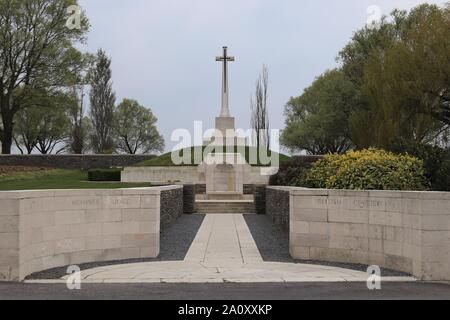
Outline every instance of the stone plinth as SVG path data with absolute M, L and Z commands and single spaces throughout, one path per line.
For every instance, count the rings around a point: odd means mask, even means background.
M 199 168 L 204 174 L 206 179 L 206 193 L 208 198 L 215 199 L 239 199 L 243 197 L 244 193 L 243 187 L 244 185 L 244 177 L 246 173 L 251 172 L 251 167 L 245 161 L 242 155 L 238 153 L 217 153 L 215 154 L 208 154 Z
M 229 130 L 235 130 L 235 118 L 233 117 L 217 117 L 215 121 L 216 125 L 216 127 L 215 128 L 221 132 L 223 136 L 225 136 L 228 129 Z

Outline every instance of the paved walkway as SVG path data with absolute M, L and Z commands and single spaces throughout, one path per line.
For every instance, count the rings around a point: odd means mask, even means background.
M 290 263 L 264 262 L 246 223 L 243 216 L 239 214 L 218 214 L 206 216 L 184 260 L 171 262 L 151 262 L 101 267 L 82 271 L 83 283 L 231 283 L 243 282 L 247 283 L 264 282 L 268 283 L 289 282 L 367 282 L 367 274 L 363 272 L 327 266 L 310 265 Z M 390 277 L 382 279 L 386 282 L 391 281 L 399 282 L 408 281 L 414 281 L 414 278 L 402 277 Z M 26 283 L 52 283 L 65 282 L 64 278 L 60 280 L 31 280 Z
M 258 263 L 262 263 L 263 260 L 247 225 L 242 215 L 228 214 L 207 215 L 186 256 L 185 261 L 190 262 L 197 262 L 212 265 Z

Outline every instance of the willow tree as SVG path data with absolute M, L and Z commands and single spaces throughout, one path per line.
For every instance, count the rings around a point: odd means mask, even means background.
M 354 140 L 359 147 L 367 147 L 372 146 L 388 148 L 397 140 L 408 140 L 418 143 L 428 143 L 436 141 L 448 128 L 450 124 L 450 108 L 449 104 L 450 82 L 450 15 L 449 6 L 442 8 L 432 5 L 423 5 L 415 8 L 410 12 L 394 12 L 394 21 L 406 21 L 407 28 L 403 30 L 402 37 L 398 37 L 381 53 L 373 52 L 370 58 L 365 62 L 362 89 L 368 103 L 368 108 L 355 113 L 350 120 Z

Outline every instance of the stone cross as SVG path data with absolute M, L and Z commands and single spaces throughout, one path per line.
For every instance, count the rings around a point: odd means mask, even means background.
M 216 61 L 221 62 L 223 62 L 223 68 L 222 89 L 222 106 L 221 113 L 220 117 L 230 117 L 229 103 L 228 86 L 228 68 L 227 63 L 235 61 L 235 57 L 228 56 L 227 53 L 227 47 L 223 47 L 223 56 L 217 57 L 216 56 Z

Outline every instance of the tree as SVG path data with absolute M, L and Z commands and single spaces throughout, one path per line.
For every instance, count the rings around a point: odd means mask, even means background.
M 345 76 L 358 87 L 355 103 L 355 110 L 350 117 L 350 125 L 352 140 L 358 148 L 374 147 L 389 148 L 396 140 L 408 140 L 412 142 L 438 143 L 448 131 L 450 116 L 449 88 L 450 84 L 450 23 L 449 4 L 442 8 L 435 5 L 425 4 L 412 9 L 410 12 L 394 10 L 390 17 L 384 17 L 378 27 L 366 27 L 356 32 L 351 41 L 339 54 Z
M 85 94 L 84 90 L 84 86 L 74 86 L 72 89 L 72 102 L 70 106 L 68 111 L 69 121 L 69 131 L 68 138 L 66 144 L 66 151 L 73 154 L 84 154 L 89 148 L 89 137 L 91 130 L 91 123 L 90 119 L 85 116 L 84 100 Z
M 403 28 L 402 36 L 394 39 L 382 54 L 372 54 L 365 63 L 363 71 L 363 82 L 361 89 L 367 100 L 369 106 L 364 110 L 360 110 L 352 116 L 351 123 L 354 141 L 360 148 L 373 146 L 385 148 L 389 148 L 396 140 L 407 140 L 419 143 L 429 143 L 437 140 L 442 133 L 447 131 L 450 122 L 446 118 L 446 97 L 450 89 L 450 20 L 449 7 L 442 9 L 433 5 L 422 5 L 413 9 L 410 13 L 397 11 L 393 13 L 394 21 L 403 21 L 407 28 Z
M 92 124 L 92 145 L 95 152 L 104 154 L 113 153 L 114 151 L 113 127 L 114 123 L 114 110 L 116 97 L 112 89 L 112 82 L 111 59 L 107 57 L 105 52 L 103 50 L 99 50 L 97 56 L 96 64 L 90 76 L 90 81 L 91 87 L 90 96 L 91 110 L 90 112 Z
M 164 139 L 159 133 L 156 126 L 157 119 L 153 114 L 151 110 L 140 105 L 136 100 L 124 99 L 118 106 L 115 115 L 115 129 L 117 137 L 117 147 L 120 151 L 131 154 L 143 153 L 147 153 L 155 151 L 160 152 L 164 151 Z
M 53 152 L 59 145 L 58 153 L 64 149 L 64 141 L 67 135 L 69 122 L 67 114 L 67 102 L 68 96 L 64 94 L 57 94 L 59 95 L 47 96 L 45 106 L 38 105 L 20 110 L 16 115 L 15 138 L 16 145 L 23 154 L 22 145 L 26 150 L 29 155 L 36 148 L 41 154 L 48 154 Z
M 89 71 L 92 70 L 94 60 L 94 56 L 87 54 L 83 58 L 83 63 L 75 74 L 77 76 L 73 78 L 73 83 L 70 89 L 71 101 L 68 112 L 70 123 L 69 134 L 66 143 L 66 151 L 75 154 L 84 154 L 90 147 L 89 139 L 91 132 L 91 122 L 89 118 L 85 116 L 85 96 L 86 87 L 89 82 Z
M 78 4 L 76 0 L 1 0 L 0 6 L 0 106 L 2 125 L 0 129 L 0 139 L 2 143 L 2 151 L 5 155 L 10 153 L 13 139 L 14 117 L 20 110 L 37 104 L 30 103 L 30 93 L 42 89 L 51 89 L 56 90 L 65 86 L 74 66 L 79 63 L 81 55 L 73 46 L 83 40 L 89 26 L 86 17 L 82 13 L 80 28 L 69 29 L 65 26 L 68 18 L 67 9 L 70 5 Z
M 355 101 L 357 98 L 357 87 L 344 74 L 341 70 L 337 69 L 326 72 L 315 80 L 311 86 L 305 90 L 301 96 L 295 98 L 291 98 L 285 109 L 286 121 L 286 128 L 283 132 L 281 138 L 282 144 L 293 151 L 301 151 L 305 150 L 310 154 L 343 153 L 350 149 L 353 145 L 351 140 L 348 120 L 354 109 Z
M 63 143 L 66 138 L 67 133 L 69 124 L 69 120 L 65 109 L 61 108 L 58 110 L 52 110 L 52 112 L 48 112 L 48 110 L 42 110 L 44 113 L 41 119 L 39 126 L 40 128 L 36 147 L 38 151 L 42 154 L 51 154 L 56 150 L 57 154 L 64 150 L 64 145 L 60 145 L 60 147 L 57 151 L 56 149 L 60 143 Z
M 15 118 L 18 124 L 14 128 L 14 140 L 17 147 L 23 155 L 25 153 L 24 149 L 26 150 L 26 154 L 31 154 L 36 146 L 39 133 L 39 129 L 36 124 L 39 120 L 40 115 L 39 109 L 35 108 L 31 109 L 25 109 L 21 110 L 17 113 Z
M 349 80 L 360 86 L 364 84 L 364 70 L 368 62 L 372 57 L 381 55 L 396 41 L 403 38 L 407 23 L 405 23 L 404 11 L 393 11 L 393 21 L 389 21 L 387 17 L 383 17 L 378 26 L 367 26 L 355 32 L 351 40 L 340 52 L 337 59 L 342 63 L 342 71 Z
M 410 97 L 408 103 L 403 103 L 406 108 L 417 107 L 417 112 L 428 114 L 449 126 L 450 124 L 450 2 L 442 9 L 434 5 L 425 4 L 415 8 L 409 13 L 408 20 L 415 25 L 407 33 L 404 41 L 398 42 L 388 51 L 385 61 L 388 85 L 394 85 L 398 95 Z
M 251 124 L 253 129 L 255 133 L 255 137 L 257 150 L 260 150 L 261 146 L 265 149 L 270 150 L 270 140 L 269 127 L 270 125 L 269 120 L 267 103 L 268 93 L 268 84 L 269 76 L 267 66 L 263 65 L 263 69 L 257 81 L 255 95 L 251 99 Z
M 353 103 L 354 110 L 349 116 L 349 122 L 348 127 L 353 144 L 358 148 L 363 148 L 373 146 L 380 146 L 380 141 L 383 141 L 383 134 L 390 139 L 392 137 L 381 129 L 377 131 L 376 126 L 373 121 L 378 121 L 374 115 L 372 105 L 374 98 L 369 96 L 367 88 L 364 88 L 367 80 L 366 75 L 368 65 L 374 61 L 377 57 L 383 57 L 385 53 L 396 41 L 400 41 L 405 37 L 405 33 L 408 27 L 404 11 L 394 10 L 390 21 L 385 15 L 377 26 L 371 25 L 356 31 L 351 40 L 340 52 L 337 59 L 342 63 L 342 71 L 345 77 L 354 84 L 355 88 Z M 381 121 L 387 120 L 388 123 L 384 123 L 383 126 L 388 127 L 392 120 L 387 117 L 382 117 Z

